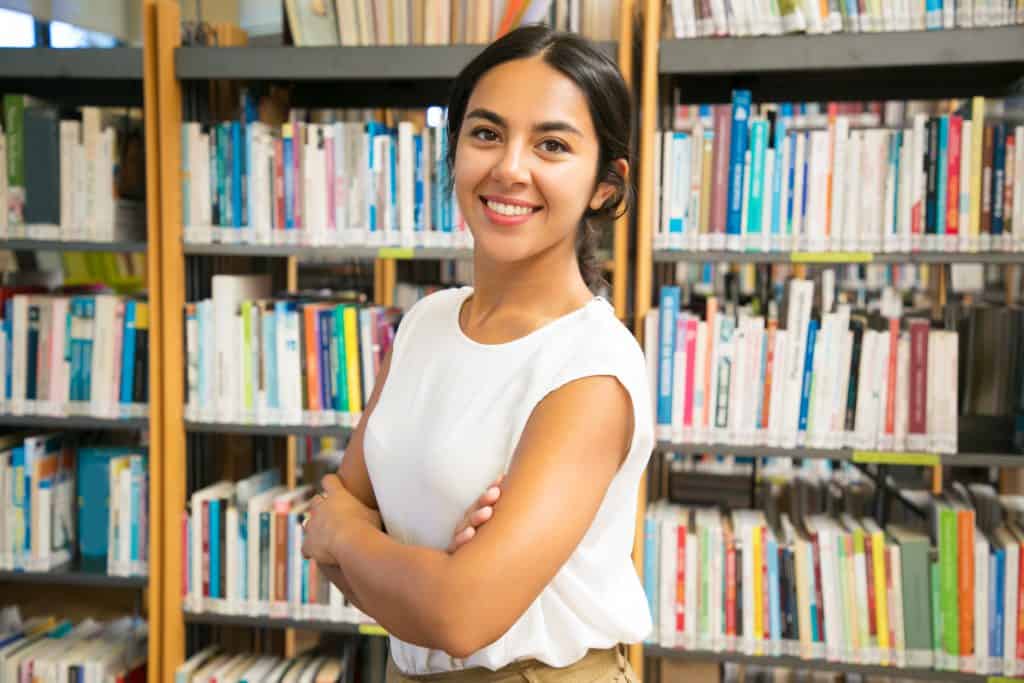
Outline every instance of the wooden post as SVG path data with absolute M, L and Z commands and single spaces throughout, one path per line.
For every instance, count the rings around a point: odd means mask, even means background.
M 185 654 L 184 621 L 181 600 L 180 577 L 184 566 L 180 519 L 185 506 L 186 445 L 183 412 L 184 403 L 183 368 L 183 316 L 185 291 L 180 179 L 182 92 L 175 75 L 174 52 L 180 43 L 180 10 L 177 3 L 170 0 L 157 0 L 155 37 L 155 67 L 159 151 L 158 204 L 151 195 L 149 202 L 160 214 L 158 243 L 150 245 L 150 260 L 159 260 L 159 270 L 151 275 L 150 281 L 160 296 L 152 303 L 154 328 L 150 334 L 162 352 L 158 365 L 153 370 L 158 381 L 151 385 L 150 405 L 158 404 L 161 424 L 162 450 L 158 459 L 161 478 L 151 482 L 150 491 L 160 490 L 163 498 L 161 508 L 151 513 L 162 521 L 162 560 L 157 571 L 169 579 L 155 584 L 162 602 L 160 628 L 153 632 L 153 638 L 162 641 L 157 680 L 169 680 L 172 672 L 183 662 Z M 159 255 L 153 255 L 154 245 Z
M 629 215 L 623 215 L 615 221 L 613 231 L 613 251 L 612 256 L 614 264 L 612 275 L 612 301 L 616 315 L 620 320 L 626 322 L 627 308 L 627 282 L 629 275 Z M 633 84 L 633 26 L 634 4 L 633 0 L 621 0 L 619 11 L 618 62 L 620 70 L 631 91 Z M 630 170 L 630 181 L 638 176 L 637 157 L 634 157 L 634 166 Z
M 162 406 L 163 373 L 162 356 L 163 327 L 160 313 L 162 300 L 161 233 L 160 133 L 159 122 L 157 36 L 157 12 L 155 0 L 144 0 L 142 4 L 143 30 L 143 108 L 146 146 L 147 238 L 146 262 L 150 333 L 149 354 L 149 477 L 149 577 L 146 591 L 149 637 L 147 643 L 147 680 L 151 683 L 162 681 L 163 622 L 162 595 L 164 558 L 163 551 L 163 483 L 165 479 L 165 463 L 162 446 L 164 436 Z
M 638 167 L 639 195 L 637 209 L 636 269 L 634 333 L 643 345 L 644 320 L 651 304 L 652 275 L 652 236 L 654 173 L 654 137 L 657 124 L 658 78 L 658 52 L 660 36 L 661 0 L 647 0 L 644 7 L 640 120 L 640 143 L 638 153 Z M 646 505 L 646 476 L 641 476 L 638 495 L 633 553 L 634 563 L 639 574 L 643 574 L 644 520 Z M 630 661 L 639 679 L 643 678 L 643 644 L 630 645 L 629 655 Z

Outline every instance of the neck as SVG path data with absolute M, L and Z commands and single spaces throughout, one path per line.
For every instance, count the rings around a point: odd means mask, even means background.
M 542 317 L 556 317 L 584 305 L 593 296 L 582 277 L 572 242 L 567 249 L 565 245 L 557 245 L 528 259 L 511 263 L 497 262 L 478 250 L 474 255 L 474 292 L 470 305 L 474 311 L 485 316 L 497 309 L 509 309 L 533 313 Z

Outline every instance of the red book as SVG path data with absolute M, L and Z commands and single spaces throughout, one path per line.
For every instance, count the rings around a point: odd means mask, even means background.
M 303 193 L 305 177 L 303 171 L 303 162 L 305 154 L 306 127 L 304 123 L 296 121 L 293 126 L 294 135 L 293 140 L 293 151 L 294 205 L 293 214 L 295 230 L 306 227 L 303 221 Z
M 778 325 L 778 321 L 774 319 L 769 319 L 767 323 L 766 334 L 766 353 L 764 389 L 762 405 L 762 414 L 760 420 L 762 430 L 768 430 L 770 423 L 770 407 L 773 378 L 776 333 Z
M 201 571 L 202 575 L 202 595 L 207 598 L 210 594 L 210 557 L 209 550 L 210 546 L 209 541 L 209 502 L 203 499 L 201 509 L 201 523 L 202 545 Z
M 275 138 L 273 142 L 274 146 L 273 171 L 273 202 L 275 227 L 279 230 L 284 230 L 285 226 L 285 195 L 284 188 L 283 149 L 283 142 L 281 138 Z
M 930 324 L 927 319 L 915 318 L 908 321 L 910 340 L 910 365 L 908 434 L 912 440 L 915 436 L 923 438 L 927 435 L 927 389 L 928 345 Z M 910 445 L 910 448 L 919 448 L 924 445 Z
M 947 213 L 945 235 L 958 236 L 959 228 L 959 205 L 962 126 L 963 121 L 960 115 L 951 115 L 949 121 L 947 188 L 947 205 L 945 209 Z
M 979 233 L 991 235 L 993 166 L 994 138 L 994 129 L 992 125 L 987 125 L 984 130 L 983 137 L 982 178 L 981 219 Z
M 873 548 L 870 535 L 865 532 L 864 537 L 866 572 L 868 607 L 869 611 L 868 628 L 869 636 L 877 638 L 878 634 L 877 627 L 877 610 L 878 608 L 874 580 Z
M 711 201 L 709 233 L 715 233 L 724 234 L 726 229 L 727 201 L 731 127 L 731 105 L 714 105 L 714 127 L 713 150 L 713 182 L 711 190 Z
M 826 636 L 824 613 L 820 547 L 817 533 L 811 534 L 814 578 L 815 590 L 815 609 L 817 613 L 819 637 L 819 642 L 824 643 Z
M 1003 216 L 1004 224 L 1003 233 L 1013 236 L 1014 227 L 1013 223 L 1014 203 L 1013 191 L 1017 175 L 1023 171 L 1015 166 L 1016 142 L 1014 135 L 1008 134 L 1006 138 L 1005 166 L 1004 177 L 1004 203 Z M 1019 230 L 1021 226 L 1015 226 Z
M 884 434 L 890 437 L 894 435 L 895 408 L 896 398 L 898 358 L 898 346 L 900 331 L 900 320 L 892 317 L 889 321 L 889 352 L 887 373 L 887 386 L 885 416 L 885 429 Z

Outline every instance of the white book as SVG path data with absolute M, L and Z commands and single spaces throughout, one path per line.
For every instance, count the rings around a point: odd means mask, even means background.
M 740 222 L 740 233 L 739 237 L 727 235 L 727 249 L 734 250 L 742 250 L 747 248 L 750 237 L 749 224 L 749 210 L 751 194 L 752 175 L 751 171 L 752 163 L 752 153 L 750 149 L 747 149 L 744 155 L 743 178 L 743 198 Z
M 11 393 L 9 407 L 11 413 L 15 415 L 25 415 L 28 409 L 26 398 L 27 360 L 28 352 L 27 348 L 28 328 L 28 309 L 31 298 L 26 295 L 17 295 L 13 297 L 12 312 L 12 329 L 13 339 L 12 350 Z
M 805 430 L 798 434 L 798 446 L 823 447 L 825 439 L 822 421 L 824 386 L 829 383 L 827 359 L 831 351 L 830 339 L 834 322 L 834 314 L 826 313 L 822 318 L 821 324 L 816 336 L 812 364 L 812 381 L 809 394 Z
M 785 412 L 786 391 L 787 383 L 785 379 L 787 375 L 790 356 L 788 349 L 791 337 L 785 329 L 777 329 L 775 333 L 775 345 L 772 372 L 772 383 L 770 397 L 769 424 L 766 437 L 762 442 L 771 447 L 777 447 L 781 442 L 781 433 Z
M 957 408 L 958 402 L 956 376 L 956 369 L 958 365 L 958 337 L 956 332 L 940 330 L 930 332 L 929 341 L 929 386 L 937 390 L 928 392 L 928 431 L 932 452 L 949 453 L 957 453 Z M 932 349 L 935 349 L 935 372 L 931 368 Z M 931 410 L 934 401 L 934 413 Z M 931 421 L 934 414 L 935 421 Z
M 682 249 L 687 241 L 687 236 L 693 233 L 693 227 L 687 215 L 689 193 L 691 182 L 690 171 L 691 153 L 691 136 L 686 133 L 671 133 L 671 141 L 666 140 L 666 150 L 671 149 L 671 170 L 670 181 L 664 189 L 668 194 L 668 215 L 669 247 L 673 249 Z
M 897 207 L 898 222 L 896 230 L 897 236 L 894 251 L 908 253 L 911 247 L 911 233 L 913 196 L 912 129 L 903 129 L 899 157 L 900 170 L 897 191 L 898 196 Z
M 776 148 L 768 147 L 764 153 L 764 169 L 762 199 L 763 197 L 760 231 L 760 243 L 750 245 L 757 251 L 766 252 L 772 250 L 772 231 L 773 203 L 775 199 L 774 186 L 774 178 L 776 170 Z
M 696 352 L 693 394 L 693 423 L 691 439 L 698 443 L 708 441 L 708 433 L 703 421 L 703 416 L 705 404 L 709 397 L 705 391 L 704 376 L 704 370 L 707 357 L 709 328 L 706 321 L 700 321 L 697 326 Z
M 895 252 L 898 242 L 898 227 L 897 206 L 898 178 L 899 168 L 895 163 L 889 163 L 891 147 L 894 143 L 893 136 L 887 133 L 886 138 L 884 171 L 885 170 L 882 228 L 882 250 L 886 252 Z
M 702 162 L 704 141 L 705 139 L 703 127 L 699 122 L 693 132 L 691 140 L 690 181 L 687 220 L 687 229 L 684 235 L 684 249 L 694 250 L 700 247 L 701 212 L 702 214 L 701 195 L 703 166 Z
M 222 559 L 225 563 L 225 585 L 223 589 L 224 598 L 222 607 L 225 612 L 233 614 L 239 612 L 240 603 L 239 578 L 239 558 L 238 511 L 235 505 L 229 503 L 225 513 L 225 546 Z
M 675 337 L 673 360 L 671 436 L 673 441 L 679 443 L 684 441 L 683 415 L 686 398 L 686 385 L 687 363 L 694 360 L 687 358 L 685 338 L 686 321 L 690 314 L 684 312 L 678 317 L 676 329 L 672 332 Z
M 673 181 L 676 170 L 674 164 L 674 135 L 672 131 L 664 131 L 656 138 L 661 143 L 656 145 L 656 162 L 661 166 L 660 185 L 655 193 L 656 215 L 656 225 L 660 234 L 660 239 L 656 239 L 655 248 L 666 249 L 670 248 L 670 232 L 669 227 L 671 219 Z
M 214 351 L 215 357 L 213 380 L 218 420 L 228 422 L 238 420 L 242 411 L 238 399 L 237 389 L 240 385 L 240 379 L 242 370 L 238 350 L 242 346 L 235 342 L 235 321 L 240 301 L 270 297 L 270 278 L 266 275 L 214 275 L 212 279 L 213 321 L 216 330 Z M 281 379 L 289 375 L 278 375 Z
M 50 370 L 49 405 L 45 407 L 47 414 L 58 416 L 65 414 L 70 380 L 69 371 L 69 363 L 65 359 L 65 348 L 67 340 L 66 326 L 69 304 L 69 299 L 65 297 L 55 297 L 51 300 L 48 312 L 51 316 L 50 333 L 50 356 L 49 360 Z M 0 377 L 3 377 L 2 368 L 0 368 Z
M 988 542 L 980 528 L 976 528 L 974 532 L 975 547 L 974 572 L 974 637 L 973 672 L 983 674 L 988 672 L 989 656 L 989 616 L 988 612 L 989 580 L 989 560 L 990 550 Z
M 72 233 L 75 221 L 73 200 L 74 190 L 73 161 L 80 133 L 81 124 L 77 121 L 71 120 L 61 120 L 59 124 L 59 149 L 60 159 L 59 182 L 60 212 L 60 234 L 62 239 L 69 239 Z
M 794 174 L 794 192 L 792 226 L 790 241 L 790 247 L 794 250 L 805 250 L 807 246 L 805 235 L 803 208 L 808 175 L 805 171 L 808 137 L 807 133 L 795 133 Z
M 873 377 L 882 366 L 878 364 L 876 356 L 876 348 L 879 338 L 879 333 L 873 330 L 865 329 L 862 335 L 860 365 L 858 375 L 858 386 L 856 404 L 856 414 L 854 431 L 847 446 L 861 449 L 874 447 L 874 433 L 870 431 L 871 419 L 869 413 L 871 409 L 871 394 L 874 383 Z
M 850 371 L 852 359 L 853 334 L 849 329 L 849 318 L 848 313 L 840 315 L 840 321 L 837 325 L 839 344 L 838 364 L 836 368 L 837 380 L 834 384 L 835 389 L 832 394 L 831 411 L 831 425 L 827 435 L 826 444 L 828 448 L 842 448 L 845 444 L 845 412 L 851 375 Z
M 710 590 L 710 608 L 711 650 L 718 652 L 724 650 L 724 630 L 723 625 L 724 607 L 724 582 L 714 581 Z M 711 577 L 725 576 L 725 564 L 723 555 L 722 530 L 721 518 L 719 510 L 712 509 L 710 516 L 709 536 L 711 540 Z
M 684 631 L 682 642 L 677 642 L 677 645 L 691 649 L 696 647 L 697 641 L 698 590 L 699 552 L 698 537 L 700 525 L 695 529 L 687 529 L 687 541 L 685 549 L 685 570 L 686 574 Z
M 807 341 L 807 332 L 814 292 L 814 283 L 809 280 L 793 279 L 790 283 L 788 315 L 786 326 L 789 338 L 786 367 L 786 376 L 782 379 L 786 382 L 785 393 L 785 418 L 782 423 L 781 446 L 787 448 L 797 447 L 800 407 L 805 353 Z
M 861 174 L 862 151 L 864 136 L 863 131 L 857 130 L 851 132 L 844 146 L 845 162 L 842 183 L 843 236 L 842 249 L 859 250 L 863 248 L 863 238 L 864 230 L 860 220 L 861 215 L 860 188 L 863 182 Z
M 849 248 L 844 226 L 844 202 L 847 197 L 847 189 L 846 173 L 849 132 L 849 118 L 845 116 L 836 116 L 835 126 L 832 144 L 831 169 L 832 176 L 830 230 L 831 243 L 827 246 L 833 250 L 841 250 Z
M 661 645 L 665 647 L 673 647 L 675 642 L 676 608 L 676 583 L 678 548 L 678 520 L 673 507 L 666 507 L 659 510 L 657 522 L 660 536 L 659 549 L 659 599 L 658 616 L 660 621 L 658 633 Z
M 399 244 L 404 247 L 415 247 L 414 188 L 415 167 L 414 150 L 414 131 L 412 122 L 404 121 L 398 124 L 398 180 L 397 184 L 398 196 L 399 228 L 400 233 Z

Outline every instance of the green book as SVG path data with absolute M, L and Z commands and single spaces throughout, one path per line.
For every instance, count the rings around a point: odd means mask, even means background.
M 943 648 L 949 662 L 959 662 L 959 627 L 958 598 L 959 594 L 957 549 L 958 542 L 956 510 L 947 505 L 940 505 L 939 510 L 939 561 L 941 572 L 941 600 L 943 635 Z
M 932 624 L 932 645 L 934 653 L 935 668 L 945 668 L 943 652 L 943 611 L 941 607 L 941 587 L 940 563 L 936 561 L 930 561 L 930 573 Z
M 347 358 L 344 340 L 344 305 L 339 305 L 335 308 L 334 317 L 334 332 L 332 344 L 332 350 L 336 355 L 337 363 L 336 367 L 339 402 L 338 410 L 343 413 L 349 412 L 349 396 L 347 372 Z
M 27 95 L 7 94 L 3 96 L 3 126 L 6 139 L 7 189 L 8 197 L 7 206 L 2 209 L 8 212 L 9 225 L 22 225 L 24 221 L 24 206 L 26 197 L 25 184 L 25 156 L 24 119 Z
M 928 536 L 898 525 L 889 525 L 886 530 L 900 549 L 901 577 L 903 598 L 905 647 L 907 654 L 907 665 L 912 668 L 932 668 L 934 651 L 931 583 L 931 572 L 929 560 L 930 542 Z

